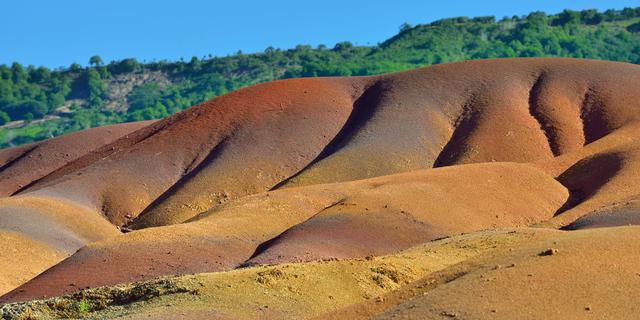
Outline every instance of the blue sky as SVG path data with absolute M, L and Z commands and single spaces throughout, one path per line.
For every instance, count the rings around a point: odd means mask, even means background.
M 397 33 L 399 25 L 405 22 L 412 24 L 427 23 L 445 17 L 494 15 L 498 17 L 526 14 L 537 10 L 555 14 L 566 7 L 575 10 L 593 8 L 601 10 L 640 6 L 640 0 L 574 1 L 517 1 L 468 1 L 458 0 L 436 1 L 401 0 L 387 1 L 370 0 L 364 1 L 332 0 L 314 1 L 294 0 L 251 1 L 143 0 L 3 0 L 0 4 L 0 64 L 14 62 L 52 67 L 67 66 L 74 62 L 86 65 L 90 56 L 98 53 L 106 62 L 131 57 L 146 61 L 165 59 L 174 60 L 211 54 L 221 56 L 241 50 L 245 52 L 263 51 L 266 47 L 290 48 L 298 44 L 324 45 L 332 46 L 338 42 L 347 40 L 359 44 L 376 44 Z

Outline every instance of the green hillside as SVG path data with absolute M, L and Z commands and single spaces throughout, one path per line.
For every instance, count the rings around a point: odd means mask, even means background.
M 640 63 L 640 8 L 601 11 L 587 10 L 578 12 L 566 10 L 560 14 L 552 15 L 536 12 L 520 17 L 503 17 L 451 18 L 417 26 L 403 25 L 397 35 L 375 46 L 356 46 L 348 42 L 337 43 L 334 47 L 299 45 L 292 49 L 267 48 L 264 52 L 248 54 L 238 53 L 225 57 L 194 57 L 188 61 L 140 63 L 134 59 L 126 59 L 105 64 L 99 56 L 91 57 L 87 68 L 75 64 L 61 70 L 51 70 L 43 67 L 23 66 L 18 63 L 0 66 L 0 148 L 37 141 L 69 132 L 106 124 L 161 118 L 203 101 L 239 88 L 271 80 L 296 77 L 365 75 L 412 69 L 417 67 L 462 60 L 503 57 L 537 57 L 544 56 L 590 58 Z

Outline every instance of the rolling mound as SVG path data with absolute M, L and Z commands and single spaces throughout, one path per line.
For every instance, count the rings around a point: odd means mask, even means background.
M 194 319 L 209 319 L 218 317 L 222 319 L 277 318 L 305 318 L 324 315 L 328 312 L 342 311 L 344 307 L 369 301 L 379 304 L 380 298 L 428 275 L 433 275 L 469 259 L 499 250 L 507 250 L 523 243 L 541 238 L 554 231 L 542 229 L 505 229 L 474 233 L 426 243 L 390 255 L 360 259 L 330 260 L 270 266 L 261 266 L 222 272 L 164 278 L 131 284 L 83 290 L 71 295 L 34 302 L 5 305 L 3 312 L 23 315 L 26 311 L 36 315 L 54 318 L 64 316 L 70 317 L 109 318 L 123 317 L 129 319 L 152 317 L 157 318 L 171 318 L 171 314 Z M 83 298 L 94 313 L 78 314 L 77 305 Z M 171 303 L 173 312 L 167 312 L 166 303 Z
M 614 314 L 634 293 L 631 272 L 639 252 L 634 245 L 637 225 L 640 169 L 640 90 L 640 66 L 604 61 L 565 59 L 495 59 L 446 64 L 399 73 L 366 77 L 293 79 L 266 83 L 235 91 L 156 122 L 131 123 L 89 130 L 0 152 L 0 241 L 30 250 L 6 259 L 20 258 L 26 267 L 19 275 L 12 266 L 3 267 L 0 291 L 12 291 L 0 297 L 7 318 L 30 312 L 71 317 L 77 312 L 132 312 L 134 318 L 156 314 L 170 319 L 182 313 L 193 318 L 375 317 L 552 318 L 579 318 L 589 311 Z M 471 249 L 450 250 L 440 257 L 417 254 L 420 250 L 468 237 L 475 239 Z M 313 297 L 314 287 L 304 283 L 308 274 L 328 278 L 327 283 L 339 289 L 326 300 Z M 83 298 L 77 289 L 96 290 L 107 302 L 88 299 L 99 308 L 75 311 Z M 242 287 L 251 297 L 242 302 L 232 290 L 218 291 L 216 281 Z M 110 297 L 132 291 L 151 294 L 145 300 Z M 390 272 L 377 260 L 404 260 Z M 616 276 L 602 275 L 611 264 L 620 269 Z M 589 303 L 583 292 L 591 292 L 601 300 Z M 602 280 L 599 284 L 580 282 L 581 277 Z M 160 304 L 175 302 L 177 308 L 159 309 Z M 618 281 L 625 283 L 617 292 L 608 289 Z M 50 302 L 15 303 L 44 297 Z M 219 298 L 214 307 L 211 297 L 197 293 L 209 292 Z M 378 289 L 361 283 L 369 276 Z M 544 246 L 551 248 L 549 256 L 539 254 Z M 193 289 L 193 282 L 204 281 L 201 289 Z M 52 308 L 55 298 L 67 305 Z M 294 296 L 298 306 L 283 301 Z M 291 275 L 278 266 L 296 269 Z M 496 242 L 489 250 L 482 241 Z
M 105 145 L 113 142 L 119 138 L 148 125 L 154 121 L 141 121 L 143 122 L 126 123 L 95 128 L 69 134 L 62 137 L 12 148 L 0 150 L 0 196 L 9 196 L 19 192 L 70 163 Z
M 568 195 L 563 186 L 539 170 L 520 164 L 495 163 L 467 165 L 433 170 L 424 170 L 351 182 L 279 190 L 240 199 L 200 216 L 192 222 L 159 228 L 150 228 L 91 243 L 67 259 L 3 298 L 17 301 L 70 293 L 78 288 L 93 287 L 154 278 L 163 275 L 229 270 L 242 265 L 285 263 L 336 258 L 353 258 L 387 254 L 445 236 L 484 229 L 509 226 L 526 226 L 552 217 L 554 212 L 565 202 Z M 502 201 L 484 203 L 487 193 Z M 97 277 L 95 269 L 105 270 Z M 494 176 L 487 181 L 486 174 Z

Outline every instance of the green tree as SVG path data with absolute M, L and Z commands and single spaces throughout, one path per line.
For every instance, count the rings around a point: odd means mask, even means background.
M 585 10 L 580 12 L 581 20 L 583 22 L 586 24 L 591 25 L 596 25 L 600 23 L 604 20 L 604 15 L 598 12 L 597 10 L 593 9 L 588 9 L 590 10 Z
M 565 10 L 561 13 L 560 13 L 558 17 L 553 21 L 554 25 L 558 25 L 563 26 L 567 24 L 577 24 L 581 22 L 581 17 L 580 13 L 572 10 Z
M 81 66 L 77 63 L 72 63 L 69 68 L 69 72 L 70 71 L 74 73 L 77 73 L 81 71 L 82 70 L 82 66 Z
M 104 93 L 105 89 L 104 88 L 104 84 L 101 78 L 99 73 L 94 69 L 89 69 L 87 72 L 87 82 L 88 96 L 89 104 L 94 107 L 102 105 L 103 101 Z
M 14 62 L 11 67 L 12 75 L 12 79 L 14 83 L 18 83 L 20 82 L 27 81 L 27 74 L 24 69 L 22 65 L 16 62 Z
M 627 27 L 626 29 L 630 32 L 635 33 L 640 33 L 640 22 L 636 23 L 635 23 L 628 26 Z
M 190 61 L 189 65 L 192 72 L 197 72 L 201 71 L 202 67 L 202 62 L 195 56 L 193 56 Z
M 108 68 L 111 74 L 116 74 L 132 72 L 133 72 L 137 71 L 140 67 L 140 65 L 136 59 L 132 58 L 128 58 L 122 60 L 118 62 L 113 62 L 109 64 Z
M 10 131 L 12 135 L 0 135 L 0 146 L 38 140 L 67 132 L 104 124 L 130 120 L 155 119 L 182 110 L 215 96 L 247 86 L 277 79 L 306 76 L 368 75 L 405 70 L 434 64 L 471 59 L 526 56 L 551 56 L 601 59 L 640 63 L 640 8 L 626 8 L 622 10 L 610 10 L 600 13 L 594 10 L 574 11 L 568 10 L 556 15 L 534 12 L 526 16 L 505 17 L 498 22 L 492 17 L 457 17 L 414 26 L 401 32 L 379 44 L 362 46 L 346 42 L 338 43 L 331 51 L 320 45 L 315 48 L 303 44 L 287 50 L 268 48 L 264 52 L 253 54 L 241 53 L 208 59 L 195 58 L 190 61 L 163 61 L 140 64 L 134 59 L 125 59 L 104 65 L 96 59 L 88 59 L 92 66 L 86 69 L 74 63 L 68 70 L 47 70 L 15 64 L 0 66 L 0 110 L 15 120 L 43 116 L 50 113 L 70 99 L 82 99 L 62 118 L 29 124 L 31 130 Z M 111 73 L 124 75 L 122 79 L 133 78 L 128 74 L 141 71 L 162 75 L 169 83 L 165 86 L 146 84 L 134 89 L 127 97 L 130 106 L 128 110 L 119 112 L 98 107 L 107 96 L 104 88 Z M 94 108 L 79 107 L 86 102 Z
M 48 83 L 51 79 L 51 73 L 49 69 L 41 66 L 37 68 L 30 71 L 29 73 L 29 77 L 30 81 L 39 84 L 44 84 Z
M 36 100 L 26 100 L 6 107 L 4 110 L 8 115 L 12 119 L 26 119 L 28 115 L 35 118 L 40 118 L 47 114 L 48 108 L 46 104 Z
M 10 117 L 9 116 L 6 112 L 2 111 L 0 111 L 0 125 L 3 125 L 11 121 Z
M 159 84 L 151 82 L 139 86 L 133 89 L 126 99 L 129 105 L 129 110 L 132 111 L 140 110 L 149 107 L 154 106 L 160 100 L 161 94 Z
M 91 57 L 90 57 L 89 61 L 90 65 L 94 66 L 95 67 L 99 67 L 103 65 L 103 61 L 99 55 L 95 55 Z
M 405 32 L 411 29 L 413 27 L 410 24 L 405 22 L 406 23 L 401 24 L 399 28 L 399 31 L 400 33 Z
M 337 51 L 346 51 L 352 48 L 353 48 L 353 44 L 351 42 L 347 41 L 337 43 L 334 47 L 334 50 Z
M 33 121 L 34 117 L 34 115 L 30 112 L 29 112 L 25 114 L 23 118 L 25 121 L 25 122 L 29 123 Z

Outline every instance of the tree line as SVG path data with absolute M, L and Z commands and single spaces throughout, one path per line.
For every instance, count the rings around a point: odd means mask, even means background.
M 402 24 L 398 34 L 383 42 L 372 46 L 359 46 L 346 41 L 338 43 L 332 47 L 303 45 L 284 50 L 270 47 L 259 53 L 246 54 L 241 52 L 223 57 L 193 57 L 188 60 L 141 63 L 132 58 L 104 63 L 100 56 L 90 57 L 88 67 L 72 64 L 67 68 L 52 70 L 44 67 L 24 66 L 16 62 L 10 65 L 0 65 L 0 125 L 16 120 L 34 121 L 55 114 L 57 119 L 35 123 L 20 128 L 0 129 L 0 147 L 30 142 L 73 131 L 106 124 L 161 118 L 211 98 L 245 86 L 278 79 L 302 77 L 367 75 L 398 71 L 436 64 L 471 59 L 510 57 L 565 57 L 588 58 L 640 63 L 640 7 L 600 12 L 593 10 L 576 11 L 566 10 L 553 16 L 537 11 L 524 16 L 496 18 L 492 16 L 471 18 L 457 17 L 414 26 Z M 126 97 L 127 110 L 114 110 L 104 107 L 111 98 L 107 89 L 110 81 L 119 76 L 146 72 L 160 72 L 170 80 L 169 86 L 148 82 L 134 88 Z

